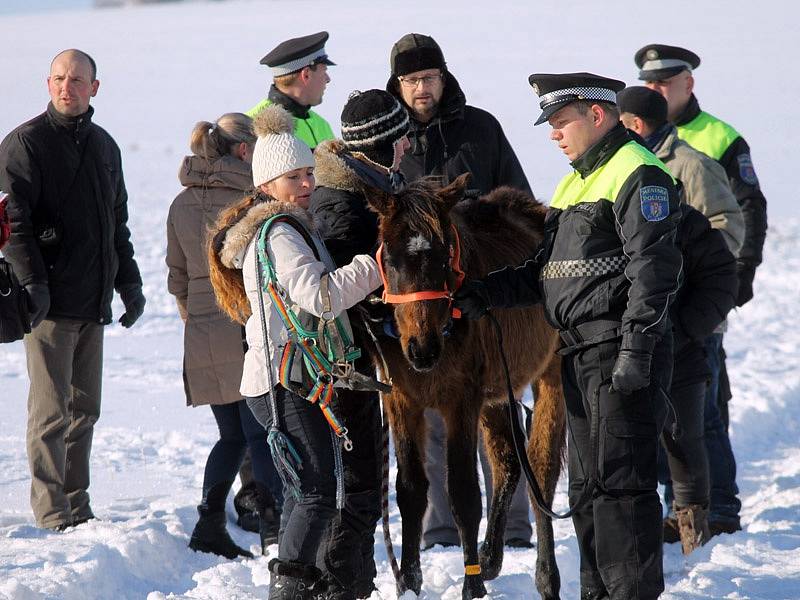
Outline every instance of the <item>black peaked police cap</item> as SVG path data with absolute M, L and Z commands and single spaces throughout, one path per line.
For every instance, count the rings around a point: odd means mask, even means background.
M 556 112 L 570 103 L 579 100 L 600 101 L 616 104 L 616 93 L 625 87 L 625 82 L 585 72 L 578 73 L 554 74 L 533 74 L 529 76 L 528 80 L 534 91 L 540 97 L 540 107 L 543 112 L 533 125 L 538 125 L 544 123 Z
M 328 32 L 323 31 L 314 34 L 290 39 L 282 42 L 261 59 L 260 63 L 269 66 L 276 77 L 292 73 L 312 64 L 323 64 L 332 66 L 336 65 L 327 56 L 325 49 L 325 44 L 329 36 Z
M 683 71 L 696 69 L 700 64 L 700 57 L 692 51 L 680 47 L 661 44 L 649 44 L 638 50 L 633 59 L 640 70 L 639 79 L 643 81 L 657 81 L 669 78 Z

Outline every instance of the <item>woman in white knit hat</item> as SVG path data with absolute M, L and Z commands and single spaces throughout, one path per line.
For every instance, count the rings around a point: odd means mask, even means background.
M 270 560 L 271 582 L 269 599 L 311 598 L 320 573 L 315 564 L 317 551 L 326 529 L 343 497 L 340 454 L 350 441 L 336 417 L 333 386 L 358 354 L 352 344 L 352 331 L 345 311 L 381 285 L 378 267 L 371 255 L 356 255 L 350 263 L 338 269 L 316 233 L 306 210 L 314 187 L 314 159 L 309 147 L 293 135 L 293 119 L 284 109 L 273 104 L 257 115 L 254 124 L 257 139 L 252 160 L 254 191 L 219 217 L 209 250 L 210 273 L 219 305 L 234 319 L 246 324 L 247 350 L 240 390 L 257 419 L 269 429 L 273 458 L 284 481 L 284 503 L 277 559 Z

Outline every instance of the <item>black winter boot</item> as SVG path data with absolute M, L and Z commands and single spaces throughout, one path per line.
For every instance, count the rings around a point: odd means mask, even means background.
M 258 502 L 255 483 L 251 483 L 246 486 L 243 486 L 234 497 L 234 507 L 237 513 L 237 525 L 244 530 L 256 533 L 259 531 L 259 525 Z
M 226 528 L 226 516 L 224 511 L 210 512 L 207 507 L 200 505 L 198 509 L 200 517 L 192 533 L 189 546 L 192 550 L 216 554 L 231 559 L 239 557 L 253 558 L 252 553 L 238 546 L 229 535 Z
M 272 574 L 270 581 L 270 587 L 268 600 L 311 600 L 318 596 L 318 590 L 315 591 L 315 585 L 321 580 L 321 572 L 314 565 L 306 565 L 296 562 L 274 559 L 269 562 L 269 569 Z

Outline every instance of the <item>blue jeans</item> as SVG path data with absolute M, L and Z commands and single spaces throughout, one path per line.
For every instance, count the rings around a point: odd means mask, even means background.
M 722 344 L 722 334 L 713 334 L 704 341 L 707 359 L 712 375 L 705 397 L 704 421 L 705 425 L 705 441 L 708 455 L 711 487 L 709 521 L 738 521 L 741 503 L 737 496 L 739 492 L 736 482 L 736 464 L 728 434 L 723 423 L 717 402 L 721 364 L 720 352 Z

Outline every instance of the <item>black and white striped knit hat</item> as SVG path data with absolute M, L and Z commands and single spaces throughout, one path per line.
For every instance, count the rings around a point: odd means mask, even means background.
M 351 93 L 341 115 L 341 125 L 342 137 L 349 151 L 362 153 L 370 160 L 387 169 L 391 168 L 394 158 L 394 144 L 409 132 L 409 118 L 406 110 L 395 97 L 383 90 L 372 89 L 364 92 L 356 91 Z

